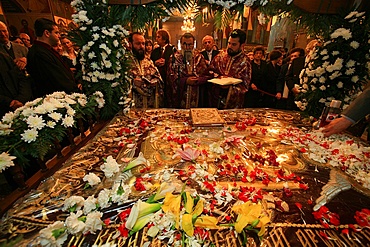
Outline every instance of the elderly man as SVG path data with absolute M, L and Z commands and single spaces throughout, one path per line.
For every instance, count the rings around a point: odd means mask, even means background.
M 163 92 L 163 82 L 160 74 L 158 70 L 155 66 L 153 62 L 149 58 L 145 56 L 145 39 L 143 35 L 139 32 L 135 32 L 130 34 L 129 38 L 129 42 L 132 50 L 133 58 L 133 63 L 130 72 L 133 79 L 133 95 L 135 106 L 138 108 L 158 108 L 162 100 Z
M 206 62 L 202 54 L 198 53 L 194 50 L 195 37 L 190 33 L 186 33 L 180 37 L 181 47 L 181 52 L 171 55 L 170 60 L 174 62 L 169 65 L 167 79 L 168 85 L 172 91 L 173 102 L 177 103 L 174 106 L 178 108 L 183 108 L 198 107 L 199 99 L 199 86 L 207 82 L 207 78 L 202 76 L 207 67 Z
M 202 40 L 203 47 L 204 49 L 201 53 L 204 57 L 206 59 L 207 65 L 209 65 L 215 56 L 220 52 L 219 50 L 215 50 L 213 49 L 215 44 L 213 37 L 209 35 L 206 35 Z
M 0 21 L 0 52 L 6 53 L 13 58 L 15 63 L 19 69 L 24 70 L 27 64 L 27 59 L 26 59 L 28 51 L 26 47 L 19 44 L 13 42 L 9 40 L 9 32 L 7 27 L 6 24 Z
M 24 33 L 20 33 L 19 36 L 22 41 L 24 44 L 28 49 L 31 48 L 32 44 L 31 45 L 31 40 L 28 34 Z
M 214 77 L 231 77 L 241 79 L 241 84 L 226 86 L 221 86 L 214 84 L 212 88 L 212 106 L 219 108 L 239 108 L 243 107 L 244 94 L 248 91 L 251 78 L 251 66 L 249 58 L 243 51 L 246 39 L 246 33 L 239 29 L 234 29 L 231 33 L 228 39 L 228 44 L 227 51 L 221 51 L 213 60 L 209 68 Z
M 45 18 L 40 18 L 35 21 L 34 27 L 37 39 L 29 51 L 28 56 L 28 64 L 27 69 L 34 80 L 35 84 L 35 97 L 41 97 L 57 91 L 63 91 L 67 93 L 78 91 L 73 74 L 66 63 L 62 60 L 61 56 L 51 47 L 58 45 L 60 35 L 58 27 L 55 22 Z
M 170 44 L 170 37 L 169 33 L 165 30 L 161 29 L 156 32 L 156 41 L 159 46 L 153 50 L 150 57 L 153 62 L 158 69 L 164 82 L 164 88 L 165 96 L 164 103 L 165 107 L 173 107 L 173 103 L 170 96 L 171 94 L 169 90 L 171 89 L 167 87 L 167 82 L 166 78 L 168 65 L 169 65 L 171 61 L 169 59 L 170 57 L 176 50 L 174 46 Z

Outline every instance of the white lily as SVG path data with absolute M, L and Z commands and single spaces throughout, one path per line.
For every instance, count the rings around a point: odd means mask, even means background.
M 142 152 L 140 152 L 139 156 L 135 159 L 129 162 L 129 163 L 125 168 L 123 171 L 124 172 L 129 170 L 137 166 L 142 165 L 146 166 L 148 162 L 145 158 Z
M 135 203 L 131 209 L 131 211 L 129 217 L 127 219 L 125 226 L 127 229 L 131 230 L 135 224 L 138 218 L 139 212 L 139 202 L 142 200 L 140 200 L 136 203 Z
M 161 209 L 162 205 L 163 204 L 158 203 L 154 203 L 152 204 L 144 202 L 138 199 L 137 203 L 135 203 L 131 209 L 131 211 L 125 225 L 127 229 L 132 230 L 139 220 L 140 219 Z

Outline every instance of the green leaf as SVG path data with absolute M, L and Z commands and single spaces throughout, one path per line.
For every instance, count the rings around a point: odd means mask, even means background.
M 65 233 L 66 229 L 66 227 L 63 227 L 63 228 L 52 230 L 52 237 L 53 235 L 55 239 L 58 239 L 61 235 Z

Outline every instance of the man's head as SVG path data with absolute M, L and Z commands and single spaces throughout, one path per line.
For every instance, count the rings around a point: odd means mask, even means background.
M 206 35 L 202 40 L 203 48 L 208 52 L 212 51 L 213 49 L 214 44 L 214 40 L 212 36 L 208 35 Z
M 5 23 L 4 23 L 0 21 L 0 43 L 3 44 L 7 44 L 9 41 L 9 34 L 8 29 Z
M 182 35 L 180 39 L 181 45 L 181 47 L 182 51 L 187 52 L 192 52 L 194 48 L 195 37 L 190 33 L 186 33 Z
M 281 65 L 282 63 L 283 55 L 280 51 L 276 50 L 272 50 L 269 54 L 269 59 L 271 63 Z
M 28 34 L 24 33 L 20 33 L 19 38 L 20 36 L 20 38 L 23 42 L 26 47 L 29 48 L 31 47 L 31 40 Z
M 51 46 L 56 46 L 59 40 L 60 36 L 59 28 L 58 27 L 55 22 L 45 18 L 40 18 L 35 21 L 34 27 L 35 29 L 35 33 L 38 38 L 38 40 L 48 44 Z
M 170 43 L 170 37 L 169 33 L 165 30 L 163 29 L 161 29 L 156 32 L 156 39 L 157 43 L 161 46 L 160 47 L 166 46 L 165 45 Z
M 236 29 L 231 32 L 231 33 L 228 40 L 228 45 L 227 52 L 230 56 L 234 56 L 238 54 L 242 51 L 245 44 L 246 38 L 246 33 L 243 31 L 239 29 Z
M 254 48 L 253 53 L 254 60 L 259 61 L 265 56 L 265 51 L 264 47 L 260 46 L 258 46 Z
M 300 48 L 296 47 L 298 48 L 293 48 L 290 52 L 290 59 L 291 61 L 296 58 L 298 57 L 302 57 L 306 54 L 305 53 L 304 49 Z
M 143 35 L 141 33 L 137 32 L 134 32 L 129 35 L 129 42 L 131 45 L 133 55 L 139 60 L 143 60 L 145 56 L 145 39 Z

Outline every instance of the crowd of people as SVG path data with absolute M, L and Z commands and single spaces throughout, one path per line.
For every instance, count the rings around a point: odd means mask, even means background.
M 185 33 L 180 37 L 181 50 L 177 50 L 170 42 L 170 34 L 165 30 L 161 29 L 156 32 L 156 45 L 146 39 L 144 48 L 147 58 L 151 53 L 150 58 L 160 74 L 162 80 L 157 82 L 160 89 L 157 93 L 159 107 L 176 108 L 207 107 L 214 107 L 219 109 L 234 108 L 257 108 L 262 107 L 295 110 L 294 97 L 298 92 L 294 86 L 299 83 L 299 75 L 295 68 L 303 69 L 305 52 L 303 48 L 295 48 L 286 54 L 284 50 L 275 49 L 266 56 L 265 48 L 261 46 L 256 46 L 252 52 L 245 52 L 246 33 L 238 28 L 232 32 L 228 40 L 227 48 L 223 50 L 218 49 L 212 36 L 208 35 L 204 36 L 202 40 L 203 50 L 194 49 L 195 37 L 190 33 Z M 222 86 L 209 82 L 210 79 L 228 77 L 240 79 L 241 83 L 234 85 L 226 85 Z M 134 86 L 134 99 L 137 107 L 143 107 L 142 98 Z M 294 59 L 299 57 L 303 58 L 303 65 L 290 66 Z M 130 42 L 135 59 L 139 60 L 134 45 Z M 145 80 L 148 87 L 154 85 L 147 76 Z M 136 61 L 133 66 L 141 66 Z M 140 33 L 134 33 L 139 36 L 145 37 Z
M 294 103 L 294 97 L 298 92 L 294 85 L 299 83 L 299 75 L 304 66 L 305 56 L 318 43 L 314 40 L 307 45 L 306 51 L 300 48 L 294 48 L 286 54 L 284 50 L 274 49 L 266 56 L 264 47 L 258 46 L 250 52 L 245 51 L 246 33 L 242 30 L 236 29 L 231 32 L 227 42 L 227 48 L 222 50 L 218 49 L 212 36 L 208 35 L 204 36 L 202 40 L 203 49 L 200 51 L 194 48 L 196 38 L 190 33 L 185 33 L 180 37 L 181 50 L 177 50 L 175 46 L 171 45 L 169 32 L 161 28 L 155 35 L 156 42 L 145 40 L 143 33 L 133 32 L 128 38 L 128 48 L 132 53 L 132 66 L 130 70 L 133 89 L 132 96 L 136 108 L 157 108 L 161 107 L 175 108 L 210 107 L 221 109 L 258 107 L 287 109 L 292 110 L 297 109 Z M 18 37 L 10 37 L 6 23 L 0 22 L 0 55 L 1 63 L 0 90 L 1 116 L 7 112 L 16 109 L 32 98 L 39 97 L 58 91 L 64 91 L 69 93 L 82 91 L 82 86 L 75 79 L 76 72 L 80 69 L 78 62 L 78 52 L 68 36 L 60 34 L 57 24 L 50 19 L 40 18 L 35 21 L 34 26 L 36 39 L 32 40 L 25 32 Z M 239 83 L 220 85 L 209 82 L 214 78 L 228 78 L 239 79 Z

